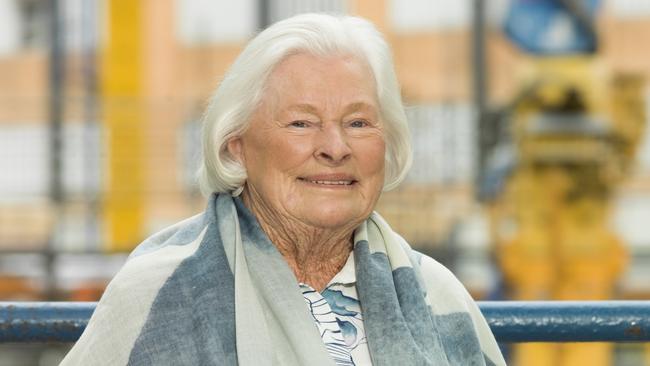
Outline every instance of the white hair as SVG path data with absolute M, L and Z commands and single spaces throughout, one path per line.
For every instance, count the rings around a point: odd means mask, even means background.
M 369 65 L 375 79 L 381 117 L 384 124 L 384 137 L 386 145 L 384 190 L 392 189 L 402 181 L 411 165 L 412 155 L 407 121 L 389 47 L 378 30 L 368 20 L 350 16 L 336 16 L 321 14 L 302 14 L 278 22 L 263 31 L 250 41 L 229 69 L 212 97 L 203 118 L 202 140 L 203 156 L 199 172 L 199 182 L 202 193 L 207 196 L 213 192 L 226 192 L 235 195 L 240 193 L 247 177 L 246 169 L 227 151 L 227 142 L 234 137 L 241 136 L 249 126 L 250 118 L 262 99 L 268 77 L 277 65 L 288 56 L 303 52 L 317 56 L 353 55 Z

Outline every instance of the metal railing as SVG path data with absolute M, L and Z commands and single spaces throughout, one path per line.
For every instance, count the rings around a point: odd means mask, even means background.
M 501 301 L 497 302 L 478 302 L 480 307 L 498 341 L 505 343 L 534 342 L 650 342 L 650 301 L 593 301 L 571 302 L 545 301 L 534 302 L 518 301 Z M 0 342 L 36 343 L 41 342 L 74 342 L 79 338 L 96 306 L 95 302 L 0 302 Z

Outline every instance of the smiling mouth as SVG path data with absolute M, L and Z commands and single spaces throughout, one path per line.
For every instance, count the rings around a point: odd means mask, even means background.
M 315 184 L 325 186 L 350 186 L 357 182 L 355 181 L 357 180 L 314 180 L 303 178 L 298 178 L 298 180 L 313 184 Z

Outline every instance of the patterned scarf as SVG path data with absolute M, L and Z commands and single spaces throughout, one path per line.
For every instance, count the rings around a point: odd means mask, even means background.
M 206 212 L 179 223 L 147 239 L 134 251 L 125 265 L 108 286 L 83 335 L 60 365 L 243 365 L 334 365 L 314 324 L 295 277 L 281 255 L 262 230 L 253 214 L 237 199 L 221 194 L 212 196 Z M 374 365 L 505 365 L 492 334 L 474 302 L 450 272 L 433 260 L 414 251 L 374 212 L 354 233 L 354 246 L 357 286 L 371 358 Z

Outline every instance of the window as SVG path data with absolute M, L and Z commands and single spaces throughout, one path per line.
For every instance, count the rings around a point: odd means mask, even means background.
M 176 26 L 177 36 L 183 44 L 190 45 L 212 44 L 222 42 L 231 42 L 244 41 L 254 33 L 257 27 L 256 6 L 258 1 L 254 0 L 228 1 L 224 0 L 176 0 Z
M 26 201 L 45 198 L 49 193 L 49 161 L 48 126 L 44 124 L 2 124 L 0 128 L 0 144 L 3 148 L 0 154 L 0 171 L 7 172 L 0 181 L 0 202 L 12 202 L 18 200 Z M 64 189 L 67 195 L 84 194 L 89 192 L 98 192 L 100 184 L 100 173 L 102 168 L 100 143 L 101 139 L 99 126 L 95 124 L 87 125 L 79 123 L 65 123 L 63 130 L 62 176 Z
M 413 165 L 406 179 L 406 183 L 430 184 L 471 183 L 474 174 L 476 154 L 476 140 L 475 124 L 471 110 L 468 105 L 441 104 L 437 105 L 424 105 L 414 106 L 407 109 L 407 115 L 412 136 L 413 158 Z

